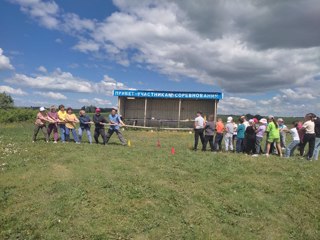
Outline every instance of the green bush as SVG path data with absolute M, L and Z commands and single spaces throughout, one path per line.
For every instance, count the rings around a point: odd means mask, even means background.
M 1 109 L 0 110 L 0 123 L 11 123 L 16 122 L 31 121 L 35 119 L 36 117 L 37 112 L 36 110 L 28 109 L 15 108 L 11 109 L 7 109 L 9 110 Z

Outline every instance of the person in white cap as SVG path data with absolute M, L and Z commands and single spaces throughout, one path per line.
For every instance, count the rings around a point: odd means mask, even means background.
M 278 118 L 278 122 L 280 133 L 280 142 L 282 149 L 285 149 L 286 147 L 286 134 L 288 129 L 286 125 L 284 124 L 284 120 L 282 118 Z
M 263 118 L 259 121 L 260 124 L 256 131 L 255 149 L 255 154 L 252 156 L 259 156 L 257 155 L 261 153 L 261 143 L 264 136 L 265 130 L 266 132 L 267 124 L 267 119 Z
M 225 125 L 225 129 L 226 133 L 224 138 L 225 144 L 225 149 L 227 152 L 230 148 L 231 151 L 233 151 L 233 136 L 234 128 L 233 119 L 230 115 L 227 119 L 227 124 Z
M 48 132 L 47 130 L 46 123 L 51 121 L 50 120 L 46 112 L 46 110 L 44 107 L 40 107 L 39 112 L 37 115 L 35 123 L 34 133 L 33 136 L 33 142 L 35 142 L 37 137 L 37 135 L 40 129 L 41 129 L 45 137 L 47 143 L 48 142 L 49 142 Z

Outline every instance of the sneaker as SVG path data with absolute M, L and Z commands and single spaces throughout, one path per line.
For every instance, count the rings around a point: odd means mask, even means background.
M 256 154 L 253 154 L 252 157 L 258 157 L 260 155 Z
M 80 144 L 80 142 L 76 142 L 76 144 Z
M 35 143 L 35 141 L 32 141 L 32 143 Z
M 56 141 L 52 142 L 55 144 L 58 142 Z
M 265 154 L 266 157 L 270 157 L 269 156 L 268 152 L 267 154 Z

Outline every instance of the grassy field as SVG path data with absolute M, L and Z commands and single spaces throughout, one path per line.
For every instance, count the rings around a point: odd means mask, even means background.
M 231 153 L 194 152 L 190 150 L 194 136 L 188 133 L 164 132 L 159 133 L 161 148 L 156 147 L 158 134 L 154 132 L 136 131 L 124 131 L 124 136 L 131 141 L 131 147 L 124 147 L 119 144 L 119 140 L 113 135 L 109 145 L 90 145 L 86 143 L 79 145 L 73 143 L 63 144 L 44 143 L 43 139 L 35 143 L 31 142 L 33 128 L 32 124 L 0 125 L 0 239 L 320 239 L 320 161 L 308 162 L 297 157 L 287 159 L 261 157 L 257 158 Z M 175 148 L 176 154 L 171 154 L 171 147 Z

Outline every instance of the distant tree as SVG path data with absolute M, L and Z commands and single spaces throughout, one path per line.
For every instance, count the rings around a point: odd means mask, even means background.
M 96 108 L 96 106 L 90 105 L 91 106 L 86 106 L 85 110 L 86 109 L 85 111 L 89 113 L 94 113 Z
M 246 119 L 248 120 L 253 118 L 254 116 L 251 114 L 249 113 L 245 115 Z
M 6 109 L 13 108 L 14 106 L 14 101 L 12 97 L 4 92 L 2 93 L 0 93 L 0 108 L 2 109 Z

